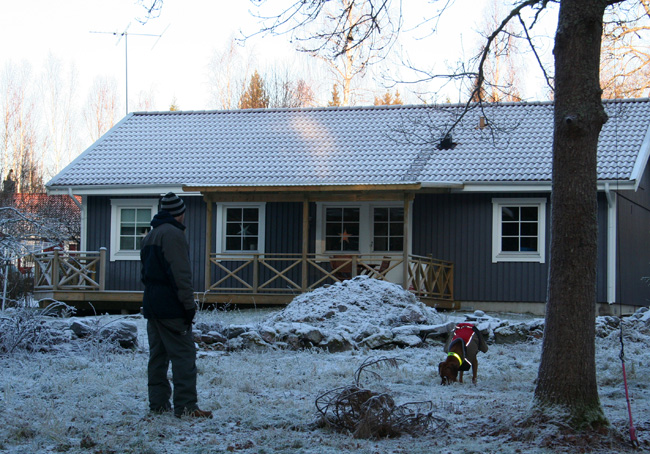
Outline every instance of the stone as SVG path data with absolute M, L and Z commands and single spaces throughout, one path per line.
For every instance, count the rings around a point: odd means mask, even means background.
M 340 335 L 332 335 L 321 342 L 320 346 L 326 350 L 331 353 L 342 352 L 347 351 L 355 349 L 354 348 L 353 344 L 347 339 Z
M 423 344 L 422 338 L 416 335 L 403 334 L 399 334 L 394 336 L 393 341 L 394 344 L 401 347 L 414 347 Z
M 364 339 L 359 342 L 359 346 L 371 349 L 376 349 L 384 347 L 392 343 L 394 338 L 393 333 L 387 329 L 383 329 L 378 332 Z
M 137 324 L 126 320 L 119 320 L 105 326 L 100 329 L 99 334 L 102 338 L 112 342 L 116 342 L 123 348 L 135 348 L 138 344 L 137 338 L 138 332 Z
M 93 332 L 92 328 L 87 324 L 77 319 L 73 319 L 69 324 L 69 328 L 77 337 L 81 338 L 86 337 Z

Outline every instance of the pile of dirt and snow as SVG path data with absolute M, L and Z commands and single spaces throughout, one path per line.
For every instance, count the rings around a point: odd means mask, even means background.
M 414 295 L 397 285 L 363 276 L 354 278 L 298 296 L 284 309 L 257 324 L 221 326 L 197 323 L 196 339 L 205 344 L 219 345 L 231 349 L 265 347 L 275 347 L 295 349 L 316 347 L 332 351 L 342 351 L 360 347 L 376 348 L 392 346 L 413 346 L 421 344 L 427 336 L 446 335 L 454 322 L 417 300 Z
M 295 350 L 316 347 L 332 352 L 356 349 L 380 349 L 422 346 L 429 342 L 436 343 L 444 342 L 457 322 L 474 322 L 489 343 L 506 344 L 529 341 L 543 338 L 544 318 L 534 318 L 521 321 L 503 320 L 487 315 L 481 311 L 461 315 L 441 313 L 417 300 L 413 294 L 394 284 L 361 276 L 298 296 L 285 308 L 256 323 L 224 325 L 218 321 L 197 323 L 194 332 L 196 341 L 203 349 L 232 350 L 251 348 L 286 348 Z M 596 332 L 599 337 L 607 337 L 620 326 L 620 318 L 611 316 L 603 316 L 596 319 Z M 644 307 L 633 316 L 628 318 L 625 323 L 639 328 L 650 327 L 650 315 Z

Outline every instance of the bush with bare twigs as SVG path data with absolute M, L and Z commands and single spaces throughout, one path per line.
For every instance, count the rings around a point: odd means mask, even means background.
M 337 388 L 320 395 L 316 400 L 315 404 L 320 416 L 321 423 L 337 430 L 351 433 L 354 438 L 373 439 L 399 436 L 405 433 L 416 436 L 428 431 L 434 431 L 445 427 L 449 424 L 442 418 L 433 415 L 432 409 L 434 405 L 430 401 L 406 403 L 398 406 L 388 393 L 376 392 L 362 387 L 360 378 L 362 373 L 370 366 L 385 365 L 392 367 L 398 367 L 400 360 L 396 358 L 379 357 L 381 358 L 367 358 L 356 371 L 353 385 Z M 376 377 L 381 378 L 377 372 L 367 371 Z

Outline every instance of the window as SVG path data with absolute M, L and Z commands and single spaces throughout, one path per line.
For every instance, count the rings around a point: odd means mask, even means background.
M 403 250 L 404 228 L 404 207 L 374 207 L 373 242 L 373 252 L 398 252 Z
M 360 215 L 360 207 L 327 207 L 325 213 L 325 247 L 327 251 L 359 251 Z
M 375 252 L 379 253 L 402 252 L 404 239 L 404 208 L 403 203 L 387 202 L 317 202 L 316 229 L 316 254 L 354 253 L 367 254 Z
M 222 227 L 217 232 L 217 252 L 241 253 L 248 252 L 264 252 L 264 228 L 265 204 L 250 203 L 252 204 L 221 204 L 217 212 L 217 225 Z
M 259 226 L 259 210 L 256 208 L 248 208 L 230 207 L 226 209 L 226 250 L 231 251 L 258 251 Z
M 509 261 L 530 262 L 537 262 L 544 263 L 545 259 L 546 199 L 493 199 L 493 262 Z
M 136 200 L 134 199 L 111 199 L 111 224 L 112 228 L 111 239 L 110 260 L 139 260 L 140 244 L 142 239 L 150 229 L 150 223 L 153 216 L 157 211 L 157 199 Z

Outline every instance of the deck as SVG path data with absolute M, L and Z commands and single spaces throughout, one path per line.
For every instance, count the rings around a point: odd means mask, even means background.
M 429 306 L 444 309 L 458 309 L 453 296 L 453 263 L 428 257 L 401 254 L 348 254 L 342 255 L 290 254 L 210 254 L 205 280 L 209 283 L 203 291 L 196 293 L 196 299 L 205 306 L 226 303 L 236 305 L 287 305 L 296 295 L 362 275 L 398 284 L 415 294 L 418 299 Z M 45 304 L 50 300 L 62 301 L 80 310 L 107 311 L 138 311 L 142 301 L 142 291 L 117 291 L 106 288 L 106 248 L 96 251 L 53 251 L 35 255 L 35 298 Z

